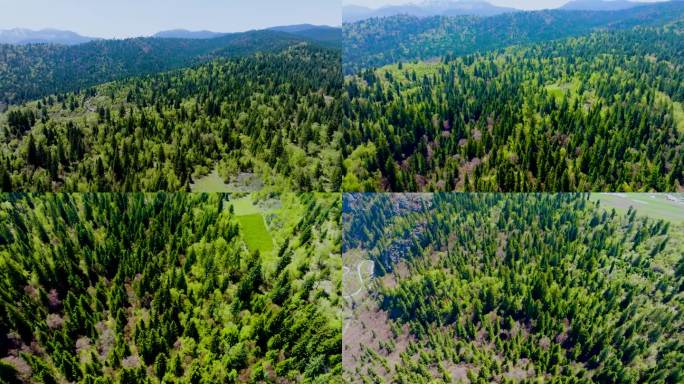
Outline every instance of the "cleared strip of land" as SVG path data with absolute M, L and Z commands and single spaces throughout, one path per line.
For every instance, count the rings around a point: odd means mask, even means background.
M 597 193 L 591 195 L 591 200 L 600 201 L 602 206 L 607 209 L 615 208 L 617 211 L 626 212 L 630 206 L 635 210 L 638 216 L 646 216 L 657 219 L 661 219 L 677 223 L 684 223 L 684 194 L 642 193 Z

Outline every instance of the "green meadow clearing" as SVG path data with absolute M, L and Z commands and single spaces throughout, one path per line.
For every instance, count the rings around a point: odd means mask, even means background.
M 231 201 L 232 208 L 241 227 L 241 231 L 245 242 L 248 248 L 252 251 L 257 250 L 264 256 L 269 256 L 273 249 L 273 239 L 267 227 L 263 216 L 264 212 L 255 204 L 250 196 L 245 196 Z
M 192 192 L 207 192 L 211 193 L 222 192 L 230 192 L 230 186 L 224 182 L 216 169 L 208 174 L 199 178 L 193 183 L 190 186 Z
M 264 222 L 264 220 L 261 214 L 253 214 L 249 215 L 237 216 L 239 222 L 242 230 L 243 237 L 249 249 L 253 251 L 258 250 L 263 255 L 267 255 L 271 253 L 273 249 L 273 240 Z
M 597 193 L 592 195 L 590 199 L 600 201 L 602 206 L 607 209 L 615 208 L 616 211 L 625 212 L 631 207 L 636 210 L 637 215 L 650 217 L 670 221 L 674 223 L 684 223 L 684 194 L 644 193 Z M 673 197 L 679 199 L 679 202 L 671 200 Z
M 248 215 L 261 214 L 262 212 L 253 202 L 249 196 L 239 198 L 231 201 L 235 215 L 238 216 L 244 216 Z

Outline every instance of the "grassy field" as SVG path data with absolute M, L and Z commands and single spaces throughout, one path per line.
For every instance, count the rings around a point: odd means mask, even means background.
M 273 249 L 273 240 L 264 222 L 264 220 L 261 214 L 253 214 L 249 215 L 236 216 L 240 224 L 244 240 L 248 247 L 251 251 L 258 250 L 262 254 L 269 255 Z
M 243 216 L 248 215 L 261 214 L 261 210 L 255 205 L 253 203 L 250 197 L 248 196 L 234 200 L 230 200 L 232 205 L 236 216 Z
M 253 201 L 249 195 L 244 197 L 233 200 L 229 203 L 232 205 L 234 212 L 241 227 L 241 231 L 245 242 L 250 251 L 258 250 L 262 255 L 266 256 L 270 255 L 273 249 L 273 239 L 265 223 L 262 211 Z
M 609 209 L 614 208 L 620 212 L 626 212 L 630 206 L 637 211 L 637 215 L 646 216 L 657 219 L 661 219 L 670 221 L 674 223 L 684 223 L 684 203 L 668 200 L 668 194 L 647 193 L 599 193 L 591 195 L 591 199 L 595 201 L 600 201 L 603 207 Z M 684 201 L 684 194 L 669 194 L 669 195 L 678 197 L 680 201 Z
M 215 168 L 212 172 L 207 175 L 197 179 L 195 182 L 190 185 L 192 192 L 208 192 L 212 193 L 217 192 L 230 192 L 230 187 L 223 180 L 219 175 Z
M 385 72 L 389 72 L 396 78 L 404 81 L 408 81 L 403 74 L 407 73 L 411 73 L 415 72 L 418 79 L 426 75 L 430 75 L 436 72 L 440 67 L 439 62 L 429 61 L 421 61 L 419 62 L 409 62 L 401 64 L 402 69 L 399 69 L 399 64 L 388 65 L 379 69 L 377 72 L 380 76 L 384 76 Z
M 574 78 L 570 81 L 562 82 L 557 82 L 546 86 L 548 93 L 553 96 L 559 101 L 565 96 L 569 96 L 573 97 L 577 96 L 577 91 L 579 90 L 580 84 L 580 80 Z

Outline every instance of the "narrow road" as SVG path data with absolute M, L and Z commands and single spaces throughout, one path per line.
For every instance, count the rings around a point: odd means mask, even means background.
M 343 296 L 347 299 L 350 300 L 355 296 L 359 294 L 366 288 L 361 270 L 365 263 L 370 263 L 370 269 L 369 267 L 368 272 L 371 276 L 374 272 L 374 263 L 369 260 L 365 260 L 357 263 L 357 272 L 359 280 L 361 285 L 357 291 L 349 295 Z M 349 272 L 349 268 L 345 266 L 346 272 Z

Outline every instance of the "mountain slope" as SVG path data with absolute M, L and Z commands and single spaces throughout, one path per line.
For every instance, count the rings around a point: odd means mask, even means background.
M 247 55 L 257 52 L 273 52 L 311 39 L 277 31 L 263 30 L 232 34 L 210 39 L 182 39 L 136 38 L 121 40 L 101 40 L 73 46 L 28 45 L 24 46 L 0 45 L 0 104 L 15 103 L 40 97 L 58 92 L 71 91 L 125 77 L 151 74 L 204 62 L 216 57 L 235 57 Z
M 174 29 L 176 30 L 159 31 L 151 37 L 162 38 L 170 38 L 193 39 L 207 39 L 214 38 L 226 35 L 226 33 L 215 32 L 203 30 L 204 31 L 191 31 L 183 29 Z
M 223 191 L 228 188 L 225 184 L 247 174 L 261 180 L 267 190 L 338 190 L 341 176 L 337 128 L 341 119 L 338 101 L 342 90 L 341 63 L 339 51 L 302 43 L 274 53 L 258 53 L 246 57 L 214 60 L 194 67 L 107 83 L 75 93 L 53 95 L 17 106 L 0 115 L 0 190 L 125 191 L 183 191 L 214 169 Z
M 7 30 L 0 30 L 0 44 L 14 44 L 18 45 L 35 44 L 50 44 L 73 45 L 85 43 L 97 39 L 83 36 L 73 32 L 53 29 L 34 30 L 26 29 L 16 28 Z
M 684 49 L 683 29 L 668 28 L 636 28 L 626 31 L 595 32 L 587 36 L 545 42 L 458 57 L 448 57 L 436 62 L 400 63 L 362 72 L 347 77 L 348 113 L 342 126 L 347 127 L 344 153 L 351 153 L 346 159 L 343 191 L 477 191 L 481 192 L 556 191 L 680 191 L 684 189 L 684 118 L 677 114 L 684 102 Z
M 288 25 L 278 26 L 267 28 L 271 30 L 289 33 L 296 33 L 314 29 L 320 29 L 318 28 L 329 29 L 334 29 L 334 27 L 320 25 L 306 24 L 298 24 L 294 25 Z
M 337 47 L 341 48 L 342 38 L 342 29 L 338 27 L 312 25 L 308 24 L 302 24 L 300 25 L 296 25 L 270 28 L 270 30 L 287 33 L 290 34 L 322 43 L 330 47 Z
M 380 238 L 357 241 L 358 247 L 342 254 L 344 263 L 360 253 L 375 272 L 363 282 L 369 294 L 355 297 L 346 305 L 343 342 L 344 381 L 351 384 L 375 383 L 530 383 L 542 380 L 546 383 L 681 383 L 684 378 L 684 319 L 681 315 L 684 281 L 684 225 L 643 214 L 665 196 L 641 197 L 649 202 L 622 209 L 609 209 L 593 195 L 563 194 L 383 194 L 383 201 L 375 194 L 344 194 L 343 222 L 359 222 L 359 233 L 381 232 Z M 394 214 L 396 199 L 413 200 L 413 208 Z M 682 215 L 684 195 L 678 195 L 679 204 L 667 204 Z M 344 228 L 344 238 L 354 237 Z M 366 209 L 373 199 L 373 211 Z
M 364 68 L 373 67 L 400 61 L 431 59 L 449 54 L 459 55 L 490 50 L 507 46 L 555 39 L 586 34 L 596 29 L 624 29 L 639 25 L 645 26 L 662 25 L 684 17 L 684 1 L 643 6 L 619 11 L 573 11 L 551 10 L 512 13 L 483 18 L 463 16 L 459 17 L 437 17 L 421 18 L 410 16 L 396 16 L 379 19 L 372 19 L 344 25 L 344 73 L 352 73 Z
M 342 34 L 341 28 L 326 26 L 321 26 L 309 24 L 300 24 L 296 25 L 292 25 L 272 27 L 266 30 L 280 32 L 316 41 L 328 46 L 341 46 Z M 191 31 L 180 29 L 178 30 L 173 30 L 158 32 L 152 37 L 163 38 L 198 39 L 209 39 L 223 36 L 232 35 L 229 33 L 223 33 L 208 31 Z

